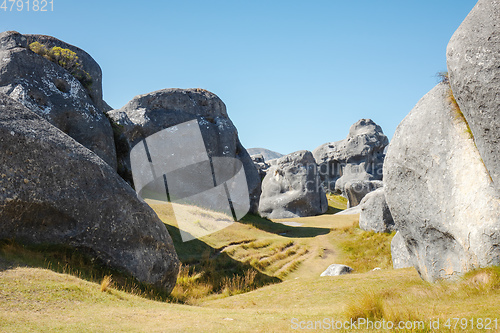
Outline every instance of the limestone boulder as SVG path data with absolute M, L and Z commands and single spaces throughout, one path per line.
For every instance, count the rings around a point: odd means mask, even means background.
M 320 179 L 317 172 L 317 166 L 311 152 L 303 150 L 285 156 L 278 159 L 275 164 L 269 168 L 265 177 L 262 182 L 262 193 L 259 206 L 259 215 L 272 219 L 312 216 L 325 213 L 328 207 L 326 195 L 321 185 Z
M 243 164 L 250 196 L 251 212 L 256 213 L 260 195 L 260 180 L 258 172 L 249 154 L 240 142 L 236 128 L 228 116 L 225 105 L 219 97 L 208 91 L 201 89 L 165 89 L 135 97 L 121 109 L 109 111 L 108 115 L 121 131 L 119 145 L 123 148 L 118 151 L 119 172 L 132 184 L 129 152 L 137 143 L 151 135 L 160 131 L 191 120 L 197 120 L 209 157 L 227 157 L 239 159 Z
M 264 155 L 258 154 L 254 155 L 251 155 L 251 158 L 258 172 L 260 179 L 262 179 L 265 177 L 266 173 L 270 166 L 271 165 L 267 164 L 263 156 Z
M 40 116 L 83 145 L 94 152 L 113 168 L 117 167 L 116 154 L 113 133 L 110 123 L 104 114 L 105 104 L 102 99 L 101 74 L 98 64 L 86 53 L 82 50 L 49 36 L 22 35 L 16 32 L 2 32 L 0 36 L 0 92 L 6 94 L 21 103 L 33 112 Z M 48 44 L 48 48 L 52 45 L 75 50 L 92 76 L 92 88 L 88 90 L 72 75 L 64 68 L 29 49 L 29 43 L 36 39 Z
M 447 52 L 447 62 L 449 74 L 449 79 L 453 93 L 472 131 L 476 145 L 487 169 L 495 185 L 496 190 L 500 193 L 500 68 L 500 0 L 479 0 L 475 6 L 454 34 L 448 45 Z
M 123 271 L 143 282 L 171 291 L 176 283 L 179 263 L 172 241 L 165 226 L 148 205 L 139 199 L 133 189 L 106 163 L 94 153 L 18 102 L 0 92 L 0 239 L 13 239 L 21 243 L 62 245 L 77 248 L 98 259 L 102 263 Z
M 363 198 L 369 193 L 379 188 L 383 187 L 383 181 L 355 180 L 348 180 L 344 185 L 344 195 L 348 200 L 348 208 L 354 207 L 360 204 Z
M 424 96 L 398 127 L 388 148 L 384 166 L 384 187 L 386 199 L 397 229 L 400 233 L 412 258 L 412 262 L 424 280 L 431 281 L 456 277 L 469 270 L 481 267 L 500 264 L 500 199 L 483 161 L 481 155 L 467 129 L 467 125 L 449 98 L 449 84 L 441 83 Z
M 325 276 L 337 276 L 347 274 L 349 274 L 354 270 L 350 267 L 345 265 L 337 264 L 332 264 L 323 272 L 322 272 L 320 276 L 324 277 Z
M 405 268 L 413 266 L 412 262 L 412 258 L 408 250 L 404 240 L 400 232 L 396 232 L 396 233 L 391 242 L 391 252 L 393 267 L 395 269 Z
M 359 227 L 364 230 L 382 233 L 389 233 L 395 230 L 394 220 L 393 219 L 385 198 L 385 192 L 383 187 L 375 190 L 367 194 L 360 203 L 361 209 L 359 221 Z
M 382 180 L 382 170 L 384 158 L 384 150 L 388 143 L 388 139 L 383 133 L 382 128 L 370 119 L 362 119 L 351 126 L 349 133 L 346 139 L 335 142 L 327 143 L 316 148 L 313 152 L 314 157 L 318 165 L 321 178 L 324 187 L 327 192 L 335 193 L 341 193 L 346 197 L 345 188 L 345 184 L 349 182 L 367 180 Z

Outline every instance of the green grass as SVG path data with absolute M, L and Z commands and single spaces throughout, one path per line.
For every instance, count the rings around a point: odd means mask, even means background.
M 440 319 L 442 323 L 449 318 L 500 318 L 500 268 L 494 267 L 468 273 L 460 281 L 431 284 L 422 280 L 413 268 L 395 270 L 391 268 L 388 248 L 392 235 L 361 231 L 357 226 L 357 216 L 338 216 L 326 214 L 321 216 L 285 220 L 302 223 L 302 226 L 292 227 L 250 215 L 241 222 L 198 240 L 182 243 L 172 213 L 167 206 L 152 205 L 167 225 L 183 263 L 176 288 L 170 297 L 160 297 L 151 290 L 145 292 L 132 282 L 126 287 L 126 277 L 88 260 L 83 254 L 62 249 L 25 247 L 11 242 L 3 242 L 0 247 L 0 332 L 56 332 L 118 332 L 290 332 L 292 318 L 312 322 L 330 318 L 342 320 L 361 318 L 422 321 Z M 332 263 L 348 264 L 356 270 L 352 274 L 335 277 L 319 277 L 320 273 Z M 397 330 L 401 332 L 432 332 L 428 328 L 419 330 Z M 377 271 L 371 271 L 375 267 L 382 267 Z

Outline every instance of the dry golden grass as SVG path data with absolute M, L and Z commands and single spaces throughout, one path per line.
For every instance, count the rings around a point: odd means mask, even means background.
M 101 283 L 101 292 L 106 292 L 111 287 L 112 283 L 112 277 L 110 275 L 106 275 L 103 279 Z

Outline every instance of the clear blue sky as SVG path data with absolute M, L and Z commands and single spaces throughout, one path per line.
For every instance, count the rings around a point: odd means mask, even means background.
M 0 12 L 0 29 L 51 35 L 84 49 L 99 63 L 103 71 L 104 98 L 113 108 L 120 108 L 136 95 L 170 87 L 207 89 L 215 93 L 225 102 L 230 117 L 238 129 L 244 147 L 264 147 L 283 153 L 304 149 L 312 150 L 323 143 L 342 139 L 347 135 L 349 126 L 361 118 L 371 118 L 381 126 L 388 137 L 392 137 L 396 127 L 421 97 L 437 83 L 436 72 L 446 70 L 446 46 L 453 33 L 475 4 L 476 0 L 431 0 L 409 1 L 360 0 L 356 1 L 316 0 L 306 1 L 283 0 L 165 1 L 86 1 L 54 0 L 54 12 Z

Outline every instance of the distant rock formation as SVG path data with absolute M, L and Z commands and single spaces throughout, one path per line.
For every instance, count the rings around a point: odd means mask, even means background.
M 394 221 L 386 201 L 384 187 L 375 190 L 367 194 L 362 200 L 360 204 L 361 209 L 359 221 L 359 227 L 364 230 L 377 232 L 381 233 L 394 231 L 395 229 Z
M 273 151 L 263 148 L 249 148 L 247 150 L 250 155 L 258 155 L 258 154 L 262 155 L 265 161 L 268 161 L 279 158 L 285 155 L 282 154 L 274 151 Z
M 347 199 L 346 184 L 358 181 L 382 180 L 382 170 L 384 159 L 384 150 L 388 143 L 388 139 L 383 133 L 382 128 L 370 119 L 362 119 L 351 126 L 349 133 L 346 139 L 340 141 L 328 143 L 318 147 L 312 152 L 317 163 L 325 191 L 333 193 L 342 193 Z M 357 203 L 351 202 L 349 207 L 354 207 Z
M 474 136 L 474 141 L 499 194 L 500 192 L 500 91 L 500 0 L 480 0 L 454 34 L 449 42 L 447 50 L 447 62 L 449 74 L 449 80 L 455 97 L 467 121 Z
M 165 226 L 148 205 L 140 201 L 131 187 L 122 180 L 112 168 L 95 154 L 18 102 L 0 92 L 0 199 L 0 239 L 13 239 L 22 243 L 66 245 L 83 250 L 103 263 L 128 273 L 142 282 L 155 285 L 170 292 L 176 283 L 179 263 L 172 241 Z
M 262 183 L 262 193 L 259 206 L 259 212 L 261 216 L 273 219 L 312 216 L 325 213 L 328 207 L 326 195 L 321 185 L 317 170 L 317 166 L 311 152 L 303 150 L 279 158 L 274 165 L 269 168 L 265 177 Z
M 131 174 L 129 156 L 130 149 L 138 142 L 155 133 L 181 123 L 197 119 L 209 157 L 235 157 L 241 161 L 245 170 L 251 203 L 251 212 L 256 213 L 259 201 L 261 180 L 250 156 L 240 142 L 236 128 L 228 117 L 225 105 L 219 97 L 208 91 L 201 89 L 164 89 L 135 97 L 121 109 L 109 111 L 108 115 L 122 132 L 118 140 L 121 147 L 118 157 L 119 165 L 119 170 L 124 177 Z M 129 175 L 128 182 L 133 181 Z
M 2 32 L 0 36 L 0 91 L 20 102 L 30 110 L 43 118 L 95 153 L 116 170 L 116 153 L 111 125 L 103 112 L 110 107 L 102 100 L 101 73 L 99 65 L 83 50 L 49 36 L 31 35 L 22 35 L 16 32 Z M 57 46 L 74 51 L 78 56 L 84 68 L 92 77 L 92 84 L 90 88 L 85 88 L 68 70 L 29 49 L 29 42 L 38 41 L 49 47 Z
M 474 268 L 500 264 L 500 200 L 472 138 L 468 132 L 467 125 L 449 98 L 449 84 L 441 83 L 424 96 L 398 127 L 388 149 L 384 167 L 384 179 L 386 199 L 396 225 L 412 258 L 413 263 L 422 277 L 428 281 L 454 277 Z
M 267 164 L 263 156 L 264 155 L 258 154 L 254 155 L 251 155 L 251 158 L 259 174 L 260 179 L 262 180 L 265 176 L 270 166 L 271 165 Z

